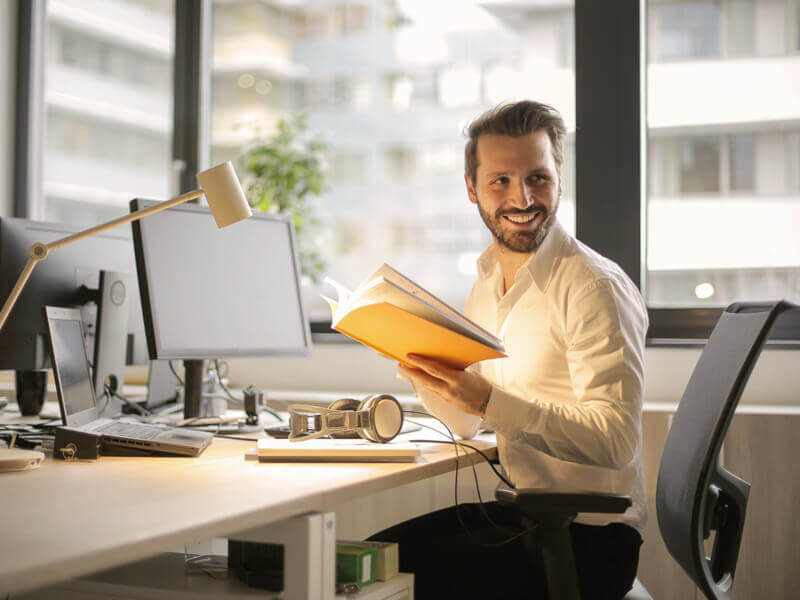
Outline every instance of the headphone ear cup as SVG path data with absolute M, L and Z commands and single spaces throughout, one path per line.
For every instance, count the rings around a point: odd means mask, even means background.
M 368 424 L 358 430 L 361 437 L 370 441 L 381 443 L 386 443 L 392 440 L 402 429 L 403 421 L 403 410 L 395 397 L 387 394 L 377 394 L 365 398 L 361 403 L 358 410 L 368 412 Z
M 341 410 L 354 411 L 358 410 L 361 403 L 357 400 L 349 398 L 342 398 L 334 401 L 327 407 L 331 410 Z M 330 434 L 330 438 L 341 439 L 356 439 L 361 437 L 358 430 L 350 432 L 334 434 Z
M 376 442 L 377 440 L 373 438 L 370 432 L 372 428 L 371 424 L 373 421 L 371 411 L 368 416 L 368 423 L 366 427 L 360 427 L 358 430 L 358 434 L 361 438 L 369 441 Z M 357 411 L 365 411 L 369 412 L 372 405 L 372 401 L 377 395 L 368 395 L 359 404 Z

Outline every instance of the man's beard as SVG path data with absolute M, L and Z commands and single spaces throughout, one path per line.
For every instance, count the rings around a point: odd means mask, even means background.
M 496 240 L 503 246 L 513 252 L 522 253 L 529 253 L 538 249 L 544 241 L 555 220 L 555 216 L 560 202 L 557 199 L 552 211 L 545 214 L 542 223 L 532 231 L 504 231 L 502 225 L 505 214 L 520 215 L 533 213 L 539 210 L 546 211 L 546 209 L 532 207 L 526 210 L 506 210 L 498 209 L 492 217 L 483 208 L 479 202 L 477 203 L 480 214 L 484 222 Z

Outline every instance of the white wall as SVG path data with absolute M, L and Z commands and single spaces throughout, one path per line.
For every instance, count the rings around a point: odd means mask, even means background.
M 358 344 L 319 344 L 314 346 L 311 357 L 297 358 L 252 359 L 231 361 L 231 379 L 237 385 L 243 386 L 251 384 L 264 389 L 330 391 L 358 395 L 381 392 L 390 393 L 412 393 L 409 384 L 395 377 L 397 364 Z M 742 404 L 779 405 L 800 405 L 800 352 L 789 350 L 766 350 L 762 355 L 754 370 L 742 399 Z M 679 401 L 701 351 L 697 349 L 647 348 L 645 358 L 646 366 L 645 401 L 652 403 L 675 403 Z
M 0 89 L 0 215 L 11 215 L 13 202 L 13 172 L 14 164 L 13 160 L 16 84 L 16 25 L 17 1 L 0 1 L 0 81 L 5 82 Z

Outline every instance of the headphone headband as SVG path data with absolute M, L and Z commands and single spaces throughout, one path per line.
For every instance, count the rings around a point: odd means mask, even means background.
M 401 430 L 403 421 L 403 412 L 396 398 L 387 394 L 375 394 L 367 397 L 360 402 L 350 399 L 337 400 L 326 408 L 300 404 L 289 405 L 289 440 L 294 442 L 309 440 L 325 436 L 334 437 L 358 437 L 375 442 L 386 443 L 395 437 Z

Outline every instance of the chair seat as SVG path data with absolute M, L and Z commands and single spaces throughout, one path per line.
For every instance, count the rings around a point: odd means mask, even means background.
M 623 600 L 653 600 L 651 596 L 644 587 L 638 579 L 636 579 L 632 588 L 624 597 Z

